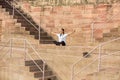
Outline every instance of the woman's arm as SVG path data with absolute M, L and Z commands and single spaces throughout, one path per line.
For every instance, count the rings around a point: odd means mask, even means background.
M 74 30 L 71 32 L 67 34 L 70 35 L 74 33 L 76 31 Z
M 56 35 L 58 33 L 52 32 L 50 33 Z

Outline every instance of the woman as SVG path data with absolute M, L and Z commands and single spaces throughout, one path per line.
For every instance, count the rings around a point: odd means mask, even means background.
M 57 35 L 58 39 L 58 41 L 54 41 L 54 43 L 58 46 L 63 45 L 61 46 L 66 46 L 66 37 L 74 32 L 76 31 L 74 31 L 70 33 L 68 33 L 66 34 L 63 28 L 62 28 L 60 32 L 61 33 L 56 34 L 58 33 L 50 32 L 53 34 Z

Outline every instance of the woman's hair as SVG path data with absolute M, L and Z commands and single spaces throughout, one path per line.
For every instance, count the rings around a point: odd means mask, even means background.
M 61 29 L 63 32 L 64 35 L 64 29 L 62 27 Z

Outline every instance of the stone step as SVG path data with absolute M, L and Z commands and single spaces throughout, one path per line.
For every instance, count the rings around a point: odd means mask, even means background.
M 15 23 L 15 26 L 17 26 L 21 27 L 21 23 Z
M 33 65 L 35 66 L 30 66 L 29 69 L 30 72 L 37 72 L 42 71 L 36 66 L 38 65 Z M 45 70 L 48 70 L 49 69 L 47 65 L 45 65 Z M 39 66 L 43 71 L 43 65 L 39 65 Z
M 27 27 L 32 26 L 31 24 L 26 21 L 25 20 L 25 24 L 24 22 L 20 22 L 22 25 L 23 26 Z
M 52 76 L 47 76 L 46 75 L 45 80 L 56 80 L 56 76 L 54 75 L 50 75 Z M 41 78 L 39 78 L 39 80 L 44 80 Z
M 28 29 L 28 26 L 27 29 L 28 30 L 30 30 L 31 34 L 36 35 L 38 35 L 38 30 L 34 29 L 36 28 L 32 26 L 31 29 Z M 48 33 L 46 32 L 42 29 L 40 29 L 40 33 Z
M 116 36 L 108 37 L 104 37 L 102 40 L 102 42 L 104 42 L 112 40 L 120 37 L 120 35 L 114 35 Z M 113 42 L 118 43 L 120 42 L 120 40 L 118 40 Z M 109 44 L 110 44 L 110 43 L 109 42 Z
M 13 8 L 12 7 L 10 8 L 5 8 L 7 12 L 12 13 L 13 13 Z
M 54 39 L 50 36 L 45 36 L 41 35 L 40 38 L 42 40 L 49 40 Z M 39 39 L 39 35 L 35 35 L 35 39 Z
M 27 19 L 33 23 L 34 22 L 35 23 L 30 16 L 28 16 L 27 14 L 24 13 L 22 13 L 21 14 L 20 13 L 15 15 L 15 18 L 17 18 L 17 19 L 25 19 L 24 17 L 26 17 L 26 19 Z M 23 17 L 23 16 L 25 16 Z
M 96 39 L 97 41 L 102 42 L 107 41 L 111 39 L 114 39 L 120 37 L 120 31 L 119 27 L 115 28 L 112 28 L 109 33 L 103 33 L 103 38 Z
M 25 20 L 21 21 L 17 21 L 20 23 L 21 23 L 21 25 L 27 28 L 28 31 L 30 27 L 31 28 L 34 28 L 34 27 L 38 28 L 40 27 L 36 24 L 33 24 L 32 22 L 32 24 L 29 22 Z M 43 31 L 42 28 L 41 31 Z M 31 29 L 33 30 L 35 29 Z
M 63 47 L 63 48 L 56 48 L 56 47 L 51 47 L 51 48 L 40 48 L 38 49 L 39 52 L 42 52 L 43 54 L 51 54 L 51 55 L 71 55 L 71 56 L 83 56 L 83 54 L 84 52 L 90 52 L 93 48 L 79 48 L 79 49 L 74 49 L 74 48 L 72 49 L 72 48 L 68 49 Z M 115 51 L 114 52 L 119 50 L 119 48 L 118 49 L 116 48 L 116 49 L 113 48 L 113 50 L 110 49 L 109 48 L 112 48 L 112 47 L 109 47 L 108 49 L 104 48 L 102 49 L 102 53 L 100 54 L 105 55 Z M 98 49 L 95 50 L 90 54 L 90 56 L 93 56 L 93 55 L 98 55 Z M 57 47 L 62 47 L 62 46 L 57 46 Z M 117 45 L 116 45 L 117 46 Z M 114 46 L 113 46 L 114 47 Z M 52 48 L 53 48 L 53 49 Z
M 82 45 L 78 46 L 73 46 L 69 45 L 65 46 L 61 46 L 49 45 L 41 45 L 40 44 L 39 49 L 46 49 L 59 50 L 70 50 L 74 51 L 82 49 L 92 49 L 97 45 L 93 46 L 95 45 L 91 46 L 80 46 Z
M 25 18 L 21 17 L 20 13 L 19 15 L 14 15 L 14 18 L 19 19 L 23 19 Z
M 2 5 L 2 8 L 13 8 L 11 6 L 6 3 L 6 4 L 0 4 L 1 5 Z
M 38 31 L 34 26 L 29 25 L 25 26 L 22 27 L 25 27 L 26 32 L 27 31 L 34 32 Z
M 111 32 L 118 32 L 118 28 L 114 28 L 109 31 Z
M 33 60 L 25 61 L 25 66 L 32 66 L 35 65 L 35 63 L 37 63 L 39 65 L 43 64 L 43 61 L 42 60 L 34 60 L 34 62 L 33 62 Z M 34 62 L 36 62 L 34 63 Z
M 23 18 L 23 19 L 19 18 L 17 19 L 17 22 L 19 22 L 22 23 L 23 25 L 26 25 L 29 24 L 33 26 L 33 25 L 36 26 L 38 28 L 39 26 L 35 23 L 33 21 L 30 21 L 30 22 Z M 30 22 L 32 22 L 30 23 Z M 33 23 L 31 24 L 31 23 Z
M 35 78 L 39 78 L 43 76 L 43 72 L 35 72 L 34 75 Z M 53 75 L 52 71 L 48 70 L 46 70 L 44 74 L 46 76 L 48 76 Z
M 5 12 L 3 13 L 7 16 L 9 16 L 9 12 Z
M 112 37 L 120 37 L 120 36 L 119 32 L 112 32 L 110 33 L 105 33 L 103 34 L 103 38 L 105 37 L 109 37 L 107 38 Z
M 12 18 L 13 20 L 13 15 L 10 15 L 9 13 L 10 18 Z M 15 19 L 16 21 L 17 23 L 17 19 Z
M 29 23 L 24 19 L 19 19 L 18 17 L 17 22 Z
M 99 38 L 95 40 L 98 41 L 102 43 L 103 42 L 109 41 L 120 37 L 117 37 L 120 35 L 116 36 L 109 37 Z M 116 40 L 118 41 L 115 41 L 115 43 L 119 44 L 120 40 Z
M 40 40 L 40 43 L 43 44 L 53 44 L 53 41 L 56 41 L 54 40 Z
M 48 36 L 47 32 L 42 32 L 42 29 L 40 32 L 41 37 L 42 36 Z M 37 31 L 33 31 L 35 32 L 30 32 L 30 35 L 38 35 L 40 33 Z

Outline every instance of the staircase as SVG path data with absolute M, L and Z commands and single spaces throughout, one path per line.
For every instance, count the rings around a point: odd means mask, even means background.
M 26 14 L 21 10 L 19 8 L 15 8 L 14 13 L 14 14 L 13 18 L 16 19 L 17 19 L 17 23 L 21 23 L 21 27 L 25 27 L 25 30 L 30 32 L 30 35 L 34 35 L 34 38 L 38 40 L 39 40 L 39 26 L 35 23 L 31 17 Z M 52 44 L 54 40 L 48 33 L 41 28 L 40 31 L 40 41 L 39 42 L 43 44 Z M 0 3 L 0 4 L 2 7 L 3 8 L 7 9 L 6 10 L 6 12 L 9 12 L 9 15 L 13 15 L 13 7 L 7 3 L 3 0 L 1 0 Z
M 116 28 L 113 28 L 109 31 L 111 32 L 105 33 L 103 33 L 103 38 L 95 39 L 101 42 L 110 40 L 111 39 L 117 38 L 120 37 L 120 26 Z
M 42 80 L 44 79 L 42 79 L 43 75 L 43 74 L 40 70 L 32 60 L 28 60 L 30 61 L 25 61 L 25 66 L 28 66 L 29 67 L 29 71 L 34 73 L 34 77 L 40 79 L 38 80 Z M 45 67 L 45 71 L 44 76 L 45 74 L 45 79 L 44 80 L 51 80 L 56 80 L 56 76 L 53 74 L 52 69 L 51 71 L 47 64 L 46 63 Z M 39 66 L 43 71 L 43 61 L 41 60 L 34 60 L 37 64 L 38 66 L 39 64 Z

